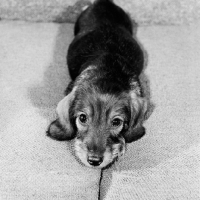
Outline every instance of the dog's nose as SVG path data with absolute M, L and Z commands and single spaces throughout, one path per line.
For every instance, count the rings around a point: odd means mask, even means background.
M 103 161 L 103 157 L 92 156 L 88 156 L 88 159 L 87 160 L 90 165 L 95 166 L 99 166 Z

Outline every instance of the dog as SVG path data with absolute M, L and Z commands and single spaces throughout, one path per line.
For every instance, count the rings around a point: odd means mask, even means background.
M 58 104 L 56 110 L 58 118 L 50 124 L 47 131 L 47 135 L 52 138 L 58 140 L 70 140 L 74 139 L 75 154 L 81 162 L 87 166 L 97 168 L 105 168 L 113 164 L 120 157 L 125 154 L 126 145 L 141 138 L 146 133 L 143 124 L 147 110 L 148 101 L 143 92 L 139 78 L 143 70 L 144 62 L 144 53 L 134 36 L 133 32 L 135 28 L 132 23 L 129 16 L 125 11 L 110 0 L 97 0 L 80 14 L 75 24 L 74 31 L 74 38 L 68 49 L 67 59 L 67 63 L 72 81 L 69 84 L 65 92 L 65 97 Z

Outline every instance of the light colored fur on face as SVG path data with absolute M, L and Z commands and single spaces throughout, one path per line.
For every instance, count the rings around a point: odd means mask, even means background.
M 103 155 L 104 158 L 102 163 L 98 166 L 94 168 L 103 168 L 110 164 L 111 163 L 116 160 L 120 157 L 124 155 L 125 151 L 125 142 L 124 138 L 121 137 L 120 139 L 120 143 L 116 144 L 115 143 L 112 147 L 112 152 L 111 149 L 108 145 Z M 86 145 L 80 140 L 76 138 L 75 141 L 74 145 L 75 149 L 76 156 L 78 157 L 83 164 L 89 167 L 93 167 L 87 161 L 88 151 Z

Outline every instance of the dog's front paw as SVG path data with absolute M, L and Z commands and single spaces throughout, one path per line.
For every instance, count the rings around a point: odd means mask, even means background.
M 73 138 L 73 135 L 71 134 L 67 134 L 66 130 L 65 130 L 57 118 L 56 120 L 52 122 L 49 126 L 47 131 L 46 132 L 48 137 L 52 138 L 53 139 L 61 141 L 65 140 L 69 140 Z

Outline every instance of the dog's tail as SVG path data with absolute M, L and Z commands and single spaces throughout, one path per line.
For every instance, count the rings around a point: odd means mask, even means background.
M 114 5 L 114 1 L 112 0 L 94 0 L 93 4 L 106 3 L 113 3 Z
M 103 22 L 111 22 L 112 24 L 116 24 L 120 26 L 125 27 L 131 34 L 133 33 L 133 29 L 132 22 L 129 15 L 125 12 L 122 8 L 115 4 L 113 0 L 95 0 L 93 6 L 94 11 L 95 9 L 95 16 L 97 20 L 95 21 L 100 23 Z

